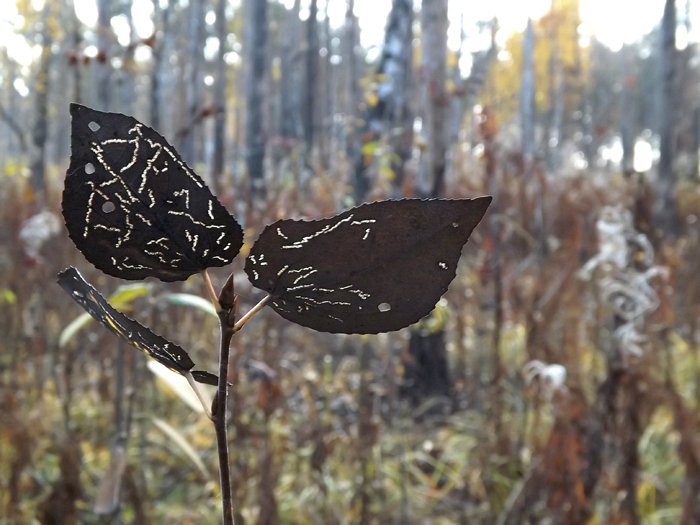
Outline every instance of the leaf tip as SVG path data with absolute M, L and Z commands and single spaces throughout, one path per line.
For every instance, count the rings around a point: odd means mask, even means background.
M 74 118 L 84 111 L 90 109 L 85 106 L 77 103 L 70 103 L 69 108 L 70 115 Z
M 481 211 L 482 216 L 487 211 L 493 200 L 493 196 L 489 195 L 478 197 L 472 200 L 475 205 L 476 205 L 478 210 Z

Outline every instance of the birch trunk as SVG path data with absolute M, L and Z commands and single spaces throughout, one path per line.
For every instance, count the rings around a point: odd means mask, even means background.
M 423 113 L 422 131 L 425 148 L 421 157 L 420 177 L 417 190 L 422 194 L 433 197 L 443 197 L 445 190 L 444 181 L 446 162 L 447 140 L 447 110 L 449 103 L 446 87 L 447 55 L 447 0 L 425 0 L 422 6 L 421 19 L 422 31 L 421 80 Z

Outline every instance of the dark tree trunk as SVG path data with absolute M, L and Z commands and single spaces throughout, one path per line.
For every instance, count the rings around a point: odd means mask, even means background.
M 404 172 L 404 164 L 411 154 L 413 138 L 413 113 L 411 108 L 412 66 L 413 56 L 412 45 L 413 3 L 408 0 L 394 0 L 387 24 L 383 48 L 376 74 L 380 80 L 377 87 L 377 101 L 375 105 L 368 107 L 362 119 L 363 124 L 356 130 L 355 146 L 353 150 L 354 162 L 354 187 L 355 201 L 359 203 L 365 200 L 372 184 L 367 173 L 372 156 L 365 153 L 365 146 L 380 139 L 388 127 L 391 131 L 390 144 L 393 153 L 392 168 L 394 174 L 393 191 L 396 197 L 400 196 Z
M 266 82 L 268 5 L 266 0 L 253 0 L 248 5 L 250 18 L 248 36 L 246 43 L 248 48 L 247 56 L 250 60 L 248 72 L 247 101 L 246 113 L 247 117 L 246 133 L 247 147 L 247 164 L 251 198 L 252 202 L 262 202 L 265 198 L 264 172 L 265 142 L 263 123 L 263 111 Z
M 306 28 L 307 56 L 306 54 L 306 75 L 304 93 L 304 101 L 303 124 L 307 155 L 311 153 L 313 146 L 315 122 L 315 116 L 316 106 L 315 102 L 317 86 L 318 67 L 319 57 L 319 47 L 318 24 L 317 19 L 318 9 L 317 0 L 311 0 L 309 17 L 307 21 Z
M 299 56 L 299 34 L 300 24 L 299 15 L 301 0 L 295 0 L 293 8 L 287 12 L 286 17 L 282 54 L 281 71 L 281 84 L 280 95 L 281 101 L 279 129 L 280 135 L 285 139 L 299 138 L 300 121 L 299 94 Z
M 185 76 L 187 85 L 186 96 L 186 122 L 181 134 L 182 140 L 180 150 L 182 157 L 190 166 L 194 167 L 196 161 L 195 150 L 198 115 L 201 108 L 202 94 L 202 74 L 201 65 L 203 61 L 204 19 L 205 13 L 204 0 L 190 0 L 187 57 Z
M 226 79 L 225 46 L 227 33 L 226 26 L 226 0 L 217 0 L 216 9 L 216 33 L 219 43 L 219 47 L 216 62 L 216 73 L 214 99 L 215 113 L 214 142 L 213 157 L 211 179 L 216 195 L 221 196 L 223 189 L 225 146 L 225 131 L 227 114 L 226 101 Z
M 150 123 L 153 128 L 157 130 L 161 129 L 161 112 L 164 86 L 163 81 L 165 57 L 170 49 L 168 45 L 170 38 L 170 25 L 172 9 L 172 3 L 170 3 L 162 10 L 159 3 L 155 1 L 154 6 L 154 30 L 156 31 L 153 49 L 153 63 L 151 75 L 150 96 Z M 160 32 L 158 27 L 160 24 Z
M 445 345 L 445 333 L 442 329 L 433 333 L 423 334 L 415 329 L 411 331 L 408 350 L 410 359 L 404 366 L 404 384 L 402 388 L 402 393 L 411 399 L 416 406 L 425 399 L 434 396 L 449 396 L 451 392 L 451 378 L 449 374 Z
M 38 202 L 43 203 L 46 189 L 45 173 L 46 155 L 46 146 L 48 134 L 48 103 L 50 72 L 52 53 L 52 39 L 49 31 L 47 17 L 49 8 L 47 5 L 43 22 L 45 29 L 42 35 L 42 49 L 37 73 L 35 79 L 35 118 L 32 135 L 33 145 L 33 151 L 31 169 L 31 183 L 35 198 Z
M 73 70 L 73 86 L 72 101 L 76 103 L 82 103 L 82 74 L 80 57 L 82 44 L 82 25 L 73 8 L 71 21 L 72 25 L 72 48 L 69 62 Z
M 658 227 L 667 235 L 675 236 L 678 231 L 678 223 L 675 194 L 675 179 L 673 163 L 674 153 L 674 136 L 676 101 L 676 17 L 675 0 L 666 0 L 662 22 L 662 44 L 661 57 L 662 79 L 662 89 L 660 123 L 660 158 L 658 168 L 657 196 L 655 209 Z
M 422 98 L 424 110 L 423 121 L 423 135 L 426 147 L 421 156 L 421 174 L 417 190 L 424 195 L 434 198 L 445 197 L 445 179 L 448 127 L 447 109 L 449 102 L 446 86 L 447 62 L 447 0 L 426 0 L 422 7 L 422 47 L 421 68 Z M 453 389 L 448 369 L 444 326 L 427 335 L 414 326 L 411 330 L 409 346 L 410 361 L 415 368 L 412 373 L 406 374 L 406 379 L 413 384 L 413 390 L 423 396 L 446 395 Z
M 126 17 L 130 27 L 130 41 L 124 54 L 121 72 L 121 112 L 128 115 L 133 114 L 133 102 L 135 94 L 134 89 L 135 55 L 136 30 L 133 23 L 132 10 L 133 0 L 127 4 Z
M 96 68 L 97 84 L 97 109 L 104 111 L 110 110 L 111 96 L 111 64 L 110 60 L 111 48 L 111 35 L 112 33 L 110 24 L 111 14 L 111 4 L 110 0 L 97 0 L 98 13 L 97 28 L 97 43 L 98 53 L 96 58 L 97 62 Z
M 634 149 L 635 141 L 634 124 L 632 104 L 632 95 L 631 78 L 625 78 L 621 96 L 621 140 L 623 153 L 622 160 L 622 171 L 624 175 L 628 176 L 632 174 L 634 170 Z
M 320 65 L 320 73 L 319 92 L 320 102 L 317 113 L 317 127 L 320 131 L 319 138 L 320 161 L 324 171 L 327 170 L 330 164 L 331 135 L 330 131 L 331 125 L 331 90 L 332 86 L 331 75 L 331 65 L 330 60 L 331 54 L 332 38 L 330 32 L 329 7 L 329 3 L 327 0 L 324 12 L 323 35 L 323 40 L 322 47 L 319 51 Z M 325 50 L 325 55 L 321 56 L 321 49 Z
M 689 178 L 693 179 L 698 176 L 698 168 L 699 162 L 698 153 L 700 149 L 700 108 L 696 107 L 693 111 L 692 132 L 691 167 Z

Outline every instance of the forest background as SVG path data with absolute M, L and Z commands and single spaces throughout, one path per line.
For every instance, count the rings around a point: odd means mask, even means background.
M 469 1 L 261 0 L 3 0 L 0 4 L 0 443 L 0 523 L 217 523 L 218 502 L 214 435 L 200 407 L 172 377 L 86 318 L 54 282 L 57 272 L 73 264 L 121 309 L 188 350 L 200 365 L 214 371 L 217 325 L 200 281 L 124 283 L 95 271 L 68 241 L 58 208 L 70 150 L 70 101 L 132 115 L 164 134 L 245 227 L 244 256 L 263 226 L 279 218 L 328 216 L 359 203 L 385 198 L 495 196 L 494 203 L 464 251 L 457 277 L 432 314 L 407 330 L 376 336 L 331 336 L 296 327 L 265 309 L 234 339 L 230 415 L 234 500 L 239 523 L 700 523 L 700 283 L 699 74 L 694 1 L 608 2 L 606 35 L 583 17 L 595 0 L 497 3 L 493 14 Z M 233 267 L 241 311 L 260 300 L 236 261 Z M 231 269 L 214 269 L 215 286 L 222 285 Z M 651 20 L 647 26 L 629 34 L 630 20 Z

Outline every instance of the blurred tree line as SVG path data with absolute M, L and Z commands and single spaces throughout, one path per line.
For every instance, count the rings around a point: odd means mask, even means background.
M 391 0 L 381 47 L 363 48 L 355 0 L 148 0 L 44 1 L 9 1 L 0 49 L 0 270 L 1 468 L 0 514 L 19 524 L 34 514 L 44 523 L 100 523 L 91 510 L 131 522 L 214 522 L 210 477 L 213 442 L 193 413 L 161 388 L 141 358 L 108 343 L 99 330 L 59 339 L 75 314 L 53 284 L 55 272 L 78 260 L 55 221 L 70 146 L 68 103 L 133 115 L 165 136 L 254 237 L 264 224 L 288 216 L 316 217 L 377 198 L 495 196 L 493 207 L 467 247 L 457 280 L 432 314 L 408 330 L 371 339 L 303 334 L 268 312 L 235 342 L 232 404 L 234 492 L 247 523 L 421 523 L 518 523 L 548 519 L 555 523 L 700 523 L 700 450 L 696 440 L 700 399 L 700 283 L 694 262 L 700 257 L 698 155 L 700 143 L 697 43 L 679 36 L 693 34 L 690 0 L 667 0 L 654 31 L 615 51 L 595 39 L 580 18 L 580 0 L 553 0 L 544 17 L 527 21 L 524 31 L 504 33 L 497 18 L 468 25 L 469 2 L 452 9 L 446 0 Z M 191 302 L 184 311 L 161 284 L 151 283 L 124 303 L 197 354 L 210 357 L 214 323 Z M 257 301 L 248 283 L 235 281 L 243 303 Z M 101 276 L 91 280 L 112 291 L 119 283 Z M 448 47 L 448 28 L 458 26 L 459 42 Z M 197 284 L 184 283 L 182 293 L 198 294 Z M 84 24 L 94 8 L 94 25 Z
M 192 165 L 205 167 L 205 175 L 220 192 L 235 185 L 237 198 L 248 204 L 265 199 L 266 189 L 287 172 L 286 160 L 293 153 L 299 164 L 291 169 L 303 191 L 319 169 L 332 170 L 342 158 L 354 164 L 346 202 L 363 202 L 388 177 L 393 197 L 408 193 L 442 195 L 451 151 L 475 108 L 487 107 L 500 128 L 519 120 L 523 154 L 529 163 L 541 157 L 550 172 L 572 157 L 567 147 L 581 153 L 590 167 L 600 161 L 599 148 L 621 137 L 625 171 L 633 170 L 634 143 L 644 133 L 658 137 L 661 169 L 693 177 L 694 147 L 698 142 L 693 41 L 677 47 L 675 33 L 692 34 L 689 0 L 682 6 L 667 2 L 662 24 L 635 43 L 614 51 L 596 41 L 579 17 L 579 0 L 554 0 L 543 18 L 529 22 L 526 31 L 511 33 L 497 41 L 498 19 L 467 28 L 464 19 L 447 21 L 447 2 L 427 2 L 421 10 L 411 2 L 392 1 L 381 48 L 368 50 L 359 45 L 359 27 L 352 2 L 345 2 L 346 15 L 342 24 L 331 24 L 331 2 L 219 2 L 139 2 L 148 8 L 135 10 L 133 1 L 96 1 L 96 25 L 87 27 L 75 13 L 91 10 L 89 3 L 27 1 L 15 1 L 15 13 L 4 24 L 13 34 L 3 49 L 2 77 L 6 86 L 0 111 L 3 124 L 3 159 L 7 171 L 29 170 L 32 189 L 39 199 L 48 184 L 46 166 L 62 165 L 68 153 L 66 101 L 76 101 L 104 110 L 134 114 L 168 136 Z M 455 50 L 447 47 L 448 25 L 459 26 L 461 42 Z M 137 32 L 133 12 L 146 19 L 151 34 L 141 38 Z M 396 157 L 381 164 L 378 153 Z M 418 154 L 418 165 L 405 164 Z M 390 143 L 376 148 L 386 136 Z

